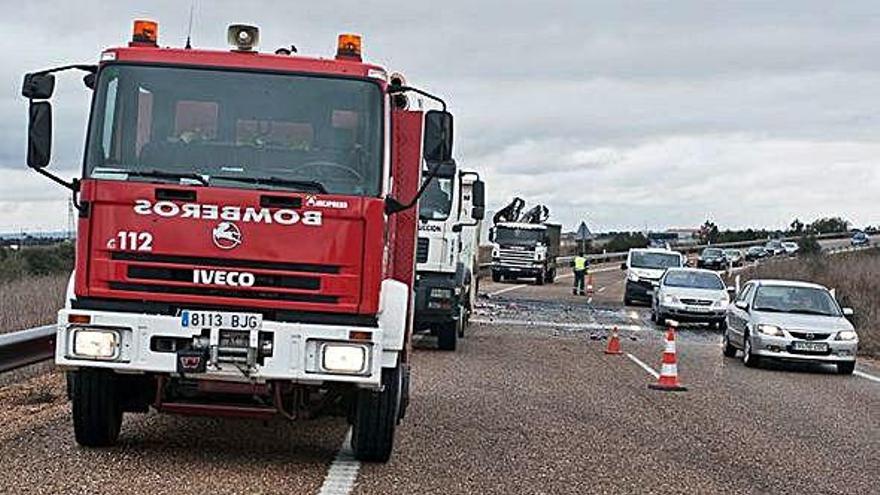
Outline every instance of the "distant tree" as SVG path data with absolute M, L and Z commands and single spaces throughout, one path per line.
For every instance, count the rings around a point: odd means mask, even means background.
M 717 225 L 709 220 L 705 220 L 707 221 L 700 227 L 699 234 L 700 240 L 705 244 L 718 242 L 719 232 Z
M 821 218 L 816 220 L 809 225 L 810 232 L 818 234 L 841 232 L 848 231 L 850 222 L 840 217 L 827 217 L 825 218 Z
M 635 248 L 643 248 L 648 246 L 648 239 L 642 234 L 637 232 L 635 233 L 616 233 L 608 243 L 604 247 L 605 250 L 609 252 L 623 252 Z
M 805 227 L 804 223 L 797 218 L 795 218 L 790 225 L 790 232 L 796 235 L 800 235 L 803 231 Z
M 803 234 L 798 241 L 799 250 L 800 254 L 811 255 L 819 254 L 821 251 L 821 246 L 818 241 L 814 234 Z

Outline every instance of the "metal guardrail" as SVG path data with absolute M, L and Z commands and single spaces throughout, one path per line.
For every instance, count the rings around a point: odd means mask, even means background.
M 0 334 L 0 372 L 9 371 L 52 358 L 55 350 L 56 330 L 55 324 L 38 327 L 4 334 Z

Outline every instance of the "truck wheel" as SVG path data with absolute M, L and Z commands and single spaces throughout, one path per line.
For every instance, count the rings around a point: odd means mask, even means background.
M 536 276 L 536 285 L 540 285 L 538 286 L 544 285 L 545 281 L 545 275 L 544 271 Z
M 358 392 L 356 408 L 351 441 L 354 454 L 358 460 L 372 462 L 388 462 L 392 451 L 395 429 L 398 420 L 401 394 L 401 375 L 399 366 L 394 368 L 382 368 L 382 392 L 363 390 Z
M 501 277 L 500 273 L 494 272 L 492 272 L 492 281 L 497 283 L 501 281 Z
M 438 347 L 440 350 L 451 351 L 455 351 L 456 347 L 458 334 L 457 331 L 456 323 L 448 323 L 443 325 L 439 328 L 437 333 L 438 339 Z
M 458 338 L 463 338 L 465 334 L 465 329 L 468 324 L 469 316 L 469 312 L 466 308 L 462 308 L 460 316 L 456 323 L 456 331 Z
M 120 432 L 123 413 L 117 390 L 117 378 L 112 371 L 95 369 L 83 369 L 71 373 L 72 391 L 72 413 L 74 426 L 75 440 L 81 445 L 89 447 L 102 447 L 114 445 L 117 440 Z

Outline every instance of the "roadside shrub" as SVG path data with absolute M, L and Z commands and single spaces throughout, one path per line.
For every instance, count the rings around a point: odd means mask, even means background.
M 822 248 L 817 239 L 815 235 L 811 234 L 807 234 L 800 237 L 798 242 L 799 250 L 801 254 L 812 255 L 816 255 L 822 252 Z

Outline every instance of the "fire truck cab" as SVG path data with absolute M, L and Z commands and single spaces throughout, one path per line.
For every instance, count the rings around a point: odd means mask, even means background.
M 328 413 L 347 417 L 352 426 L 352 447 L 358 459 L 384 462 L 391 454 L 395 428 L 407 409 L 409 382 L 409 346 L 412 324 L 417 199 L 422 190 L 422 164 L 451 161 L 452 119 L 442 99 L 403 84 L 402 78 L 361 60 L 361 38 L 356 35 L 340 35 L 336 58 L 311 58 L 281 50 L 273 54 L 258 52 L 259 30 L 236 24 L 228 29 L 231 51 L 158 47 L 158 26 L 150 21 L 136 21 L 130 45 L 104 50 L 98 64 L 60 67 L 26 75 L 22 92 L 29 102 L 28 166 L 73 191 L 79 217 L 75 265 L 64 308 L 58 313 L 56 364 L 67 371 L 76 440 L 86 446 L 106 446 L 117 441 L 123 412 L 144 412 L 150 407 L 165 412 L 196 415 L 307 418 Z M 57 72 L 70 69 L 86 71 L 85 84 L 94 90 L 81 179 L 67 181 L 48 171 L 52 138 L 50 102 Z M 413 92 L 439 103 L 444 109 L 423 111 Z

